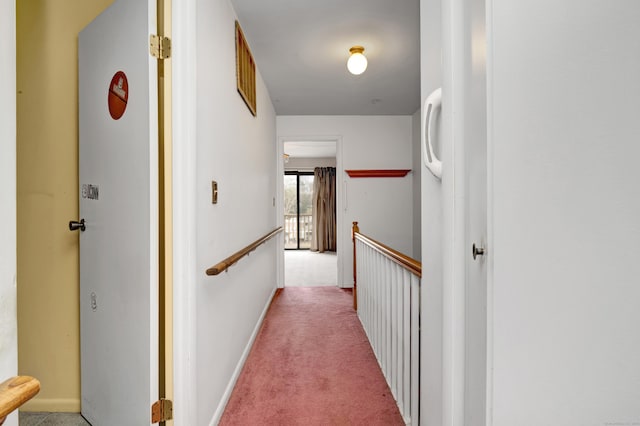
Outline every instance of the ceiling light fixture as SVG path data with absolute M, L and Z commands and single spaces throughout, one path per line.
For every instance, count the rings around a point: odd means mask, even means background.
M 347 62 L 347 67 L 350 73 L 355 75 L 359 75 L 363 73 L 366 69 L 368 64 L 367 58 L 363 55 L 364 47 L 360 46 L 354 46 L 349 49 L 350 56 Z

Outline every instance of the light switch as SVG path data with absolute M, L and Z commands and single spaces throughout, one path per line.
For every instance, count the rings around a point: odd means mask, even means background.
M 218 198 L 218 185 L 216 181 L 212 181 L 212 204 L 217 204 Z

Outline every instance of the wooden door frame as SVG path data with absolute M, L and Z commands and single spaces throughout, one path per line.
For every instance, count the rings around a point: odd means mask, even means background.
M 166 60 L 158 60 L 158 133 L 159 207 L 159 315 L 159 393 L 158 398 L 172 400 L 174 396 L 173 381 L 173 227 L 172 141 L 172 62 L 170 58 Z M 157 35 L 171 38 L 172 0 L 157 0 Z M 174 421 L 170 420 L 160 424 L 172 425 Z

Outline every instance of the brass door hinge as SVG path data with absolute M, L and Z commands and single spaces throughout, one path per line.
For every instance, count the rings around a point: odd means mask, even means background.
M 150 37 L 150 51 L 151 55 L 160 60 L 166 59 L 171 57 L 171 39 L 167 37 L 152 34 Z
M 172 412 L 172 401 L 167 399 L 160 399 L 153 404 L 151 410 L 151 416 L 152 424 L 168 421 L 173 419 Z

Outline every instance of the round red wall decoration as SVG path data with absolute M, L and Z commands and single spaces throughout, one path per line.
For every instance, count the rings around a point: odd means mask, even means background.
M 129 94 L 127 77 L 124 72 L 118 71 L 113 77 L 110 84 L 108 94 L 108 105 L 110 114 L 113 119 L 116 120 L 120 119 L 125 112 L 128 100 L 128 94 Z

